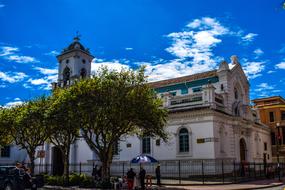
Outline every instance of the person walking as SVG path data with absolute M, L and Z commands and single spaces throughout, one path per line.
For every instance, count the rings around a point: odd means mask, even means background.
M 157 182 L 158 187 L 159 186 L 161 186 L 161 176 L 160 169 L 160 165 L 158 164 L 155 170 Z
M 131 167 L 130 169 L 127 173 L 127 178 L 128 190 L 133 190 L 134 182 L 136 174 Z
M 15 181 L 15 186 L 16 188 L 14 189 L 20 190 L 24 190 L 24 182 L 23 177 L 25 173 L 25 172 L 22 167 L 23 167 L 21 163 L 17 162 L 16 165 L 16 166 L 13 172 L 14 177 Z
M 141 187 L 142 190 L 145 190 L 145 179 L 146 173 L 145 169 L 141 166 L 140 165 L 140 170 L 139 175 Z

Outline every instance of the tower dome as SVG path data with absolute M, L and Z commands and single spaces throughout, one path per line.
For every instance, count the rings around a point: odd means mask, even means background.
M 89 78 L 91 74 L 91 63 L 94 57 L 94 56 L 90 54 L 89 49 L 84 47 L 79 41 L 81 41 L 80 40 L 78 33 L 76 37 L 74 37 L 73 41 L 68 47 L 63 49 L 60 55 L 56 56 L 59 64 L 58 82 L 56 86 L 61 87 L 69 86 L 69 85 L 73 84 L 75 80 L 83 79 L 85 78 Z

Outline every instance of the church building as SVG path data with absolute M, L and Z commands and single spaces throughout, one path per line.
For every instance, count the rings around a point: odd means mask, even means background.
M 134 136 L 130 136 L 122 139 L 118 144 L 116 155 L 114 157 L 114 162 L 123 161 L 129 161 L 134 157 L 140 154 L 147 154 L 159 160 L 197 160 L 201 159 L 214 160 L 234 160 L 238 162 L 244 161 L 249 162 L 271 162 L 271 149 L 270 128 L 259 122 L 259 114 L 251 108 L 249 96 L 250 84 L 236 56 L 232 56 L 230 65 L 225 61 L 221 62 L 217 70 L 208 71 L 202 73 L 164 80 L 149 83 L 150 86 L 156 90 L 157 96 L 163 99 L 163 106 L 169 110 L 169 114 L 166 125 L 166 129 L 170 135 L 169 141 L 165 143 L 160 139 L 156 139 L 148 137 L 141 138 Z M 93 58 L 88 49 L 81 44 L 77 36 L 72 43 L 66 48 L 57 57 L 59 63 L 58 74 L 58 82 L 53 84 L 53 88 L 71 85 L 76 80 L 90 76 L 91 72 L 91 63 Z M 95 153 L 90 150 L 84 139 L 78 139 L 71 148 L 70 163 L 89 163 L 97 159 Z M 60 158 L 59 149 L 47 143 L 44 147 L 46 154 L 42 161 L 46 164 L 53 164 L 53 167 L 60 165 Z

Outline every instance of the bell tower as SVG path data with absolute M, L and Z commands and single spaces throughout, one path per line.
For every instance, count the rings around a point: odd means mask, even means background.
M 53 88 L 60 87 L 65 87 L 71 85 L 77 80 L 79 80 L 85 78 L 89 78 L 91 73 L 91 63 L 94 57 L 95 56 L 91 55 L 88 48 L 86 48 L 79 42 L 80 40 L 78 33 L 77 33 L 76 37 L 74 37 L 73 41 L 68 47 L 63 49 L 60 55 L 56 56 L 59 64 L 58 71 L 58 82 L 57 84 L 53 84 Z

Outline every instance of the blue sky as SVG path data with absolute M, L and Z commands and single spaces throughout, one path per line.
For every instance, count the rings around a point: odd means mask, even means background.
M 71 43 L 76 31 L 80 31 L 82 44 L 89 48 L 95 58 L 92 64 L 92 69 L 96 70 L 101 64 L 114 68 L 124 67 L 134 68 L 142 64 L 147 65 L 147 72 L 150 80 L 156 80 L 182 76 L 217 68 L 220 61 L 225 60 L 230 62 L 230 55 L 237 55 L 249 79 L 251 87 L 250 98 L 278 95 L 285 97 L 284 85 L 285 57 L 285 10 L 281 7 L 282 0 L 240 0 L 236 1 L 220 0 L 205 0 L 201 1 L 187 0 L 69 0 L 55 0 L 51 1 L 43 0 L 0 0 L 0 105 L 11 105 L 25 101 L 41 95 L 50 93 L 50 83 L 57 80 L 57 61 L 55 57 L 60 51 Z

